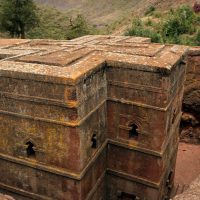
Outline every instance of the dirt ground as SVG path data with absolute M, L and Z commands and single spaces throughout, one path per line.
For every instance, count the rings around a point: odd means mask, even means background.
M 200 174 L 200 145 L 196 145 L 184 143 L 180 143 L 179 146 L 177 161 L 176 165 L 175 180 L 175 185 L 179 184 L 180 185 L 190 185 L 192 181 L 196 179 Z
M 175 177 L 175 183 L 173 188 L 171 192 L 171 198 L 173 198 L 178 195 L 183 193 L 184 191 L 188 189 L 189 185 L 191 185 L 191 183 L 199 177 L 200 173 L 200 145 L 191 144 L 187 143 L 180 142 L 179 144 L 179 148 L 178 153 L 176 166 Z

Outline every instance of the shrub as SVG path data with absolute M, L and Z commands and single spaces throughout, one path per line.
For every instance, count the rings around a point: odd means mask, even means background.
M 87 22 L 82 15 L 79 15 L 73 19 L 69 16 L 69 14 L 61 12 L 54 8 L 42 7 L 38 10 L 38 15 L 40 16 L 40 20 L 38 26 L 34 28 L 27 32 L 27 37 L 30 38 L 39 38 L 60 39 L 62 40 L 67 39 L 71 39 L 84 35 L 88 34 L 92 34 L 96 29 L 93 27 L 89 26 Z
M 180 44 L 185 45 L 193 46 L 196 45 L 196 40 L 195 42 L 196 38 L 197 37 L 193 36 L 183 35 L 179 37 L 180 39 Z
M 25 38 L 27 32 L 38 24 L 37 8 L 34 1 L 32 0 L 5 0 L 0 2 L 1 6 L 0 7 L 0 25 L 2 30 L 9 33 L 11 37 L 18 37 Z
M 154 6 L 152 5 L 146 10 L 145 15 L 150 15 L 156 10 Z
M 198 45 L 199 47 L 200 43 L 200 30 L 198 30 L 195 40 L 197 46 Z
M 156 20 L 152 22 L 149 18 L 147 21 L 143 23 L 141 19 L 137 18 L 134 19 L 131 28 L 127 29 L 126 35 L 138 36 L 149 37 L 151 38 L 153 42 L 158 42 L 178 44 L 193 45 L 200 45 L 200 29 L 196 34 L 196 29 L 200 24 L 200 16 L 195 14 L 192 9 L 188 6 L 183 5 L 176 9 L 172 9 L 168 12 L 166 17 L 162 17 L 160 20 Z M 154 14 L 155 15 L 156 11 Z
M 159 12 L 157 11 L 153 13 L 153 16 L 156 18 L 161 18 L 162 14 Z
M 128 29 L 126 33 L 125 34 L 125 35 L 134 36 L 148 37 L 151 38 L 152 42 L 159 42 L 163 41 L 161 39 L 161 35 L 154 31 L 150 29 L 144 28 L 144 26 L 142 22 L 139 18 L 135 18 L 133 21 L 132 26 L 130 29 Z
M 196 24 L 199 25 L 200 25 L 200 15 L 196 15 L 195 20 Z
M 74 20 L 70 19 L 70 26 L 68 30 L 67 31 L 66 38 L 69 39 L 77 38 L 78 37 L 92 33 L 91 32 L 91 27 L 89 27 L 89 26 L 85 19 L 82 15 L 77 15 L 77 16 Z
M 145 23 L 146 26 L 152 26 L 153 24 L 152 20 L 148 18 L 148 19 Z
M 165 41 L 166 41 L 170 38 L 177 37 L 182 34 L 187 33 L 193 33 L 195 30 L 193 23 L 195 18 L 194 12 L 192 10 L 189 6 L 181 6 L 181 7 L 174 11 L 175 10 L 171 10 L 169 14 L 162 25 L 162 35 Z
M 40 20 L 38 26 L 28 31 L 27 36 L 29 38 L 39 38 L 44 39 L 42 38 L 57 39 L 65 39 L 66 31 L 68 29 L 69 25 L 69 17 L 67 14 L 63 14 L 63 13 L 53 8 L 44 7 L 40 7 L 40 9 L 38 9 L 38 14 L 40 18 Z

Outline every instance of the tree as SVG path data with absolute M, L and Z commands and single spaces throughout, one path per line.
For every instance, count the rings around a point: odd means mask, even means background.
M 151 38 L 151 41 L 156 43 L 161 42 L 161 35 L 155 31 L 151 29 L 145 27 L 141 19 L 139 18 L 134 18 L 133 23 L 132 21 L 132 25 L 129 29 L 128 27 L 126 34 L 125 32 L 125 35 L 130 36 L 136 36 L 147 37 Z
M 33 1 L 34 0 L 1 0 L 2 6 L 1 4 L 0 21 L 1 28 L 4 32 L 5 31 L 10 33 L 11 37 L 18 37 L 25 38 L 25 33 L 32 28 L 38 24 L 39 19 L 36 13 L 36 6 Z
M 71 39 L 79 37 L 85 35 L 90 34 L 91 32 L 89 25 L 88 25 L 86 20 L 85 19 L 82 15 L 77 15 L 77 16 L 74 20 L 70 19 L 70 26 L 68 30 L 67 29 L 67 33 L 66 35 L 67 39 Z
M 171 10 L 171 11 L 164 22 L 162 26 L 162 34 L 165 41 L 169 39 L 177 38 L 182 34 L 190 34 L 194 32 L 195 32 L 194 22 L 195 20 L 195 15 L 192 9 L 188 6 L 183 5 L 175 10 Z
M 199 47 L 200 43 L 200 30 L 198 30 L 197 34 L 195 40 L 196 38 L 196 45 L 198 45 Z

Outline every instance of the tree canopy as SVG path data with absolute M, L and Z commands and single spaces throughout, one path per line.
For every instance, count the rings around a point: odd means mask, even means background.
M 91 31 L 89 30 L 91 29 L 87 23 L 87 22 L 83 16 L 79 14 L 74 20 L 70 19 L 70 25 L 67 31 L 66 37 L 67 39 L 71 39 L 79 37 L 85 35 L 90 34 Z
M 36 10 L 37 10 L 36 6 L 33 1 L 34 0 L 2 0 L 0 1 L 1 5 L 0 20 L 0 25 L 2 30 L 9 33 L 12 37 L 18 37 L 25 38 L 25 36 L 26 32 L 38 24 L 38 18 Z

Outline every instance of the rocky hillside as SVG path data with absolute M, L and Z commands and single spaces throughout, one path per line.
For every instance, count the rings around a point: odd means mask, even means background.
M 176 7 L 182 4 L 186 4 L 193 5 L 196 0 L 167 0 L 169 1 L 163 0 L 103 0 L 99 1 L 95 0 L 35 0 L 37 3 L 47 5 L 72 14 L 72 15 L 76 15 L 77 13 L 82 14 L 86 17 L 89 21 L 97 26 L 104 26 L 111 23 L 115 21 L 124 20 L 125 24 L 127 20 L 134 15 L 143 15 L 148 8 L 152 5 L 160 10 L 168 10 L 173 7 Z
M 72 15 L 74 15 L 81 14 L 85 16 L 89 22 L 99 27 L 105 26 L 105 25 L 131 14 L 133 8 L 140 4 L 141 0 L 103 0 L 99 1 L 95 0 L 35 0 L 38 4 L 43 4 L 54 7 L 64 12 L 66 12 Z
M 170 10 L 170 8 L 178 7 L 182 4 L 194 5 L 195 0 L 167 0 L 169 1 L 161 0 L 103 0 L 99 1 L 95 0 L 34 0 L 38 5 L 38 15 L 40 16 L 40 20 L 39 27 L 34 28 L 27 33 L 27 37 L 32 38 L 42 38 L 63 39 L 70 38 L 66 36 L 70 30 L 71 21 L 77 21 L 77 24 L 83 27 L 84 23 L 90 28 L 89 34 L 103 34 L 124 35 L 128 27 L 130 27 L 135 16 L 139 15 L 143 18 L 148 17 L 147 21 L 152 18 L 144 14 L 149 8 L 154 7 L 155 9 L 155 16 L 159 13 L 165 15 L 165 11 Z M 79 20 L 75 20 L 80 13 L 84 21 Z M 0 37 L 8 37 L 7 33 L 0 33 Z M 152 19 L 153 22 L 159 19 Z M 0 1 L 0 8 L 1 6 L 1 0 Z

